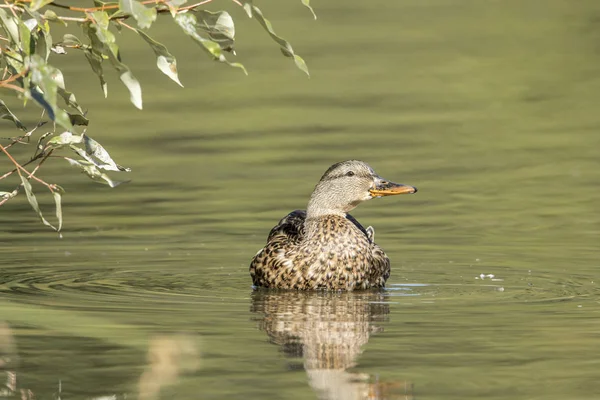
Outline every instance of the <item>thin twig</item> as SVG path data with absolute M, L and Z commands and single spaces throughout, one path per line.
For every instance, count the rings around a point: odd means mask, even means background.
M 63 21 L 67 21 L 82 22 L 86 22 L 88 19 L 89 18 L 71 17 L 57 16 L 57 18 Z
M 23 11 L 23 9 L 19 7 L 14 5 L 15 4 L 10 4 L 9 5 L 8 0 L 4 0 L 5 3 L 7 7 L 8 8 L 12 11 L 11 12 L 15 18 L 19 18 L 18 17 L 15 11 L 15 8 L 20 9 L 18 10 Z
M 0 81 L 0 86 L 4 86 L 9 83 L 14 81 L 24 76 L 25 75 L 29 72 L 29 69 L 27 67 L 20 72 L 16 74 L 11 75 L 10 77 L 4 80 Z
M 16 172 L 17 169 L 16 168 L 14 169 L 13 170 L 8 172 L 1 176 L 0 175 L 0 180 L 1 180 L 9 176 L 15 172 Z
M 22 88 L 15 85 L 9 84 L 2 84 L 4 85 L 0 85 L 2 87 L 10 89 L 15 90 L 21 93 L 25 93 L 25 90 Z
M 56 2 L 49 3 L 49 5 L 59 8 L 67 9 L 71 11 L 76 11 L 80 12 L 91 13 L 97 11 L 103 11 L 113 9 L 119 9 L 119 4 L 111 5 L 106 5 L 99 7 L 92 7 L 88 8 L 82 7 L 77 7 L 60 4 Z M 168 0 L 147 0 L 140 3 L 145 4 L 159 4 L 164 3 Z M 32 3 L 32 0 L 20 0 L 22 2 Z
M 42 184 L 48 188 L 52 193 L 53 191 L 53 187 L 49 184 L 41 179 L 35 176 L 18 163 L 2 145 L 0 143 L 0 151 L 1 149 L 13 163 L 17 168 L 18 172 L 23 171 L 27 174 L 28 178 L 31 178 Z
M 198 3 L 191 5 L 183 7 L 178 8 L 177 11 L 178 12 L 182 11 L 186 11 L 202 5 L 207 4 L 213 1 L 214 0 L 205 0 Z
M 61 4 L 56 2 L 52 2 L 47 5 L 76 12 L 92 13 L 98 11 L 104 11 L 108 10 L 119 9 L 119 4 L 105 5 L 98 7 L 77 7 Z M 177 8 L 177 12 L 186 11 L 211 2 L 214 0 L 204 0 L 202 1 L 188 6 Z M 168 0 L 145 0 L 140 3 L 146 5 L 151 4 L 158 5 L 167 3 Z M 232 0 L 236 5 L 243 7 L 243 4 L 238 0 Z M 26 3 L 30 3 L 34 0 L 20 0 L 20 2 Z M 11 4 L 4 7 L 10 8 L 19 7 Z M 68 17 L 58 17 L 62 19 Z M 9 0 L 3 0 L 6 2 Z
M 47 122 L 42 122 L 42 119 L 44 115 L 45 111 L 46 110 L 42 110 L 42 114 L 40 120 L 36 126 L 31 130 L 22 135 L 12 138 L 8 138 L 5 140 L 11 140 L 12 142 L 4 147 L 7 149 L 18 143 L 21 144 L 29 144 L 31 135 L 40 127 L 44 125 Z M 23 141 L 23 139 L 27 139 L 27 142 Z M 36 155 L 37 151 L 37 149 L 35 154 L 34 152 L 34 158 Z
M 12 138 L 5 138 L 9 140 L 12 140 L 12 142 L 4 147 L 7 149 L 18 143 L 21 144 L 29 144 L 29 140 L 26 142 L 22 140 L 25 138 L 29 139 L 29 134 L 27 134 Z
M 19 11 L 24 11 L 23 8 L 13 4 L 5 4 L 0 4 L 0 8 L 14 8 L 18 10 Z M 5 3 L 6 3 L 6 0 L 5 1 Z
M 41 154 L 38 154 L 28 161 L 21 165 L 24 167 L 32 163 L 42 157 L 43 157 L 43 153 L 39 153 Z M 1 180 L 9 176 L 15 172 L 17 172 L 17 168 L 14 169 L 4 174 L 5 175 L 0 176 L 0 180 Z M 55 157 L 61 157 L 59 156 L 52 156 Z
M 136 31 L 137 33 L 137 29 L 131 26 L 119 19 L 117 19 L 116 22 L 125 27 L 133 31 Z
M 36 173 L 37 171 L 46 160 L 51 155 L 54 150 L 55 149 L 52 149 L 48 151 L 48 152 L 36 166 L 32 172 L 31 173 L 32 175 Z M 49 186 L 53 186 L 55 185 L 51 185 Z M 51 190 L 52 192 L 52 189 Z

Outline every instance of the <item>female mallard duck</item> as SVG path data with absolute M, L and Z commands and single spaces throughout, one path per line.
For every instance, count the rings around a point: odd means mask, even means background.
M 326 171 L 313 191 L 306 211 L 297 209 L 285 217 L 270 231 L 266 246 L 255 255 L 249 267 L 254 286 L 268 288 L 310 290 L 324 289 L 333 290 L 351 290 L 383 287 L 390 274 L 390 261 L 382 249 L 374 243 L 374 230 L 371 226 L 366 229 L 348 213 L 360 203 L 375 197 L 412 193 L 418 191 L 415 187 L 389 182 L 378 176 L 368 164 L 357 160 L 350 160 L 335 164 Z

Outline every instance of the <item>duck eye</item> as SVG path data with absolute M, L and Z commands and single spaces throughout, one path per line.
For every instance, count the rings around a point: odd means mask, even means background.
M 350 177 L 355 175 L 356 174 L 352 171 L 348 171 L 346 174 L 346 176 L 349 176 Z

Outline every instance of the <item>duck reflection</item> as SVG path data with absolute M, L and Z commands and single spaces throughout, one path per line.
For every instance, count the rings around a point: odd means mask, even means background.
M 251 311 L 258 314 L 259 329 L 265 331 L 272 342 L 280 346 L 289 358 L 299 357 L 303 359 L 302 366 L 306 371 L 310 385 L 322 399 L 340 400 L 377 399 L 412 399 L 410 383 L 404 382 L 381 382 L 366 374 L 358 372 L 349 372 L 348 369 L 355 367 L 363 346 L 367 343 L 371 335 L 383 331 L 383 323 L 388 320 L 389 306 L 383 292 L 293 292 L 259 290 L 253 293 Z

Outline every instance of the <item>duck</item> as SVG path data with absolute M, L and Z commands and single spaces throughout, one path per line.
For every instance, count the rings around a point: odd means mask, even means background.
M 358 160 L 347 160 L 333 165 L 326 170 L 312 192 L 306 210 L 296 210 L 283 217 L 269 233 L 266 245 L 258 251 L 251 261 L 249 269 L 254 288 L 347 291 L 383 288 L 390 275 L 390 260 L 381 247 L 374 242 L 374 227 L 364 228 L 349 212 L 363 202 L 375 198 L 418 192 L 416 187 L 396 183 L 383 179 L 365 162 Z

